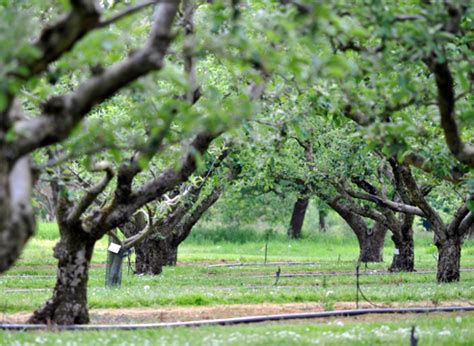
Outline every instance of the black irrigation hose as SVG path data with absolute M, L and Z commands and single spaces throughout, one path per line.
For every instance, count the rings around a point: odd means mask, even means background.
M 335 276 L 355 276 L 355 272 L 330 272 L 326 273 L 320 272 L 313 273 L 309 272 L 309 273 L 280 274 L 280 278 L 287 277 L 285 278 L 298 277 L 312 277 Z M 409 274 L 432 274 L 438 272 L 435 270 L 423 270 L 425 271 L 405 272 L 393 272 L 383 271 L 375 272 L 371 271 L 367 272 L 361 272 L 359 276 L 370 275 L 386 275 Z M 263 278 L 274 277 L 274 274 L 269 274 L 265 275 L 234 275 L 237 276 L 242 276 L 254 278 Z M 460 272 L 474 272 L 473 267 L 468 269 L 461 269 Z
M 3 291 L 6 293 L 22 293 L 41 292 L 47 292 L 52 291 L 53 288 L 8 288 Z
M 12 274 L 13 275 L 2 275 L 1 274 L 0 279 L 29 279 L 48 278 L 56 278 L 56 275 L 42 275 L 20 274 L 16 275 Z
M 160 328 L 183 327 L 197 327 L 206 326 L 247 324 L 274 321 L 282 321 L 300 319 L 310 319 L 334 317 L 348 317 L 372 314 L 395 314 L 449 312 L 461 312 L 474 311 L 474 307 L 470 306 L 456 306 L 454 307 L 427 307 L 405 308 L 378 308 L 364 309 L 342 310 L 321 312 L 305 313 L 298 313 L 267 315 L 251 316 L 232 318 L 165 323 L 132 324 L 102 325 L 70 325 L 64 326 L 56 325 L 52 326 L 44 324 L 0 324 L 0 329 L 5 330 L 131 330 Z
M 337 272 L 332 271 L 327 273 L 323 272 L 293 273 L 284 274 L 286 273 L 279 274 L 281 278 L 286 277 L 311 277 L 334 276 L 351 276 L 355 275 L 353 271 Z M 432 274 L 438 272 L 435 270 L 418 270 L 420 271 L 406 272 L 373 271 L 363 272 L 360 273 L 361 276 L 366 275 L 393 275 L 402 274 L 419 275 Z M 228 276 L 244 277 L 255 278 L 260 278 L 275 277 L 274 273 L 255 275 L 251 273 L 238 273 L 234 274 L 229 272 L 215 273 L 217 272 L 209 272 L 203 274 L 212 275 L 218 275 L 222 274 Z M 0 281 L 3 279 L 11 279 L 15 278 L 22 279 L 53 278 L 56 278 L 56 275 L 5 275 L 0 277 Z M 460 270 L 461 274 L 463 272 L 469 273 L 474 272 L 474 268 L 466 268 Z M 191 274 L 176 274 L 179 276 L 188 276 Z
M 309 265 L 313 265 L 336 264 L 340 264 L 357 263 L 353 260 L 349 261 L 345 261 L 341 260 L 342 261 L 335 261 L 313 262 L 291 262 L 286 261 L 276 262 L 269 262 L 265 263 L 259 262 L 237 263 L 221 264 L 208 265 L 207 268 L 215 268 L 236 267 L 240 267 L 261 266 L 269 266 L 276 265 L 287 266 L 291 266 L 302 265 L 300 266 Z

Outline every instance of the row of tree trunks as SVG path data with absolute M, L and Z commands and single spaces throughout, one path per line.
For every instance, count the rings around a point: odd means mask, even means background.
M 425 195 L 417 182 L 413 176 L 409 167 L 401 165 L 398 165 L 396 161 L 391 161 L 394 172 L 396 172 L 404 182 L 407 187 L 411 202 L 419 208 L 430 223 L 434 234 L 434 242 L 437 247 L 438 251 L 437 282 L 441 283 L 456 282 L 460 280 L 460 272 L 461 250 L 464 238 L 474 224 L 474 213 L 468 209 L 468 201 L 463 202 L 461 206 L 456 211 L 448 224 L 445 223 L 435 208 L 425 199 Z
M 360 252 L 359 260 L 362 262 L 382 262 L 383 258 L 384 240 L 388 229 L 380 223 L 376 223 L 372 229 L 368 227 L 361 222 L 350 221 L 345 220 L 358 230 L 355 233 L 359 242 Z M 414 271 L 414 254 L 412 232 L 410 224 L 408 229 L 403 232 L 405 238 L 399 240 L 393 236 L 394 243 L 396 247 L 394 254 L 393 261 L 390 267 L 391 271 Z M 309 202 L 309 198 L 298 198 L 295 202 L 288 232 L 289 237 L 293 239 L 297 239 L 301 238 L 301 232 Z M 324 232 L 326 230 L 325 219 L 325 211 L 319 210 L 319 220 L 320 230 Z

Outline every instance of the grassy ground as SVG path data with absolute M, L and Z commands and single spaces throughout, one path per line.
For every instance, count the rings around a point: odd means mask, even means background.
M 306 321 L 287 323 L 272 323 L 243 326 L 161 329 L 134 331 L 63 332 L 59 333 L 49 332 L 0 332 L 0 345 L 38 344 L 49 345 L 171 345 L 191 344 L 196 345 L 310 345 L 318 344 L 329 345 L 349 344 L 354 345 L 408 345 L 410 340 L 411 327 L 416 325 L 416 334 L 420 345 L 472 345 L 474 339 L 472 328 L 474 321 L 474 315 L 458 314 L 436 314 L 427 316 L 393 317 L 388 321 L 379 321 L 373 317 L 369 320 L 361 319 L 357 320 L 335 319 L 320 321 Z
M 220 304 L 244 304 L 314 302 L 321 303 L 325 310 L 331 310 L 341 302 L 354 302 L 355 296 L 354 274 L 358 249 L 355 237 L 351 233 L 314 234 L 297 241 L 289 241 L 282 235 L 273 235 L 268 244 L 268 261 L 290 261 L 321 262 L 313 265 L 280 265 L 282 274 L 277 286 L 273 285 L 278 265 L 234 267 L 209 267 L 209 264 L 243 262 L 264 262 L 264 234 L 245 229 L 223 230 L 197 229 L 193 236 L 179 248 L 179 266 L 165 269 L 162 275 L 154 277 L 142 277 L 128 274 L 125 267 L 122 287 L 118 289 L 104 289 L 105 260 L 107 243 L 105 239 L 98 243 L 94 256 L 89 285 L 89 301 L 91 309 L 104 308 L 135 308 L 140 307 L 161 308 L 169 306 L 212 306 Z M 415 323 L 425 344 L 474 344 L 474 332 L 466 327 L 474 321 L 474 314 L 421 316 L 408 316 L 398 321 L 384 316 L 374 320 L 343 319 L 324 323 L 317 322 L 283 323 L 248 326 L 113 333 L 86 332 L 53 334 L 49 333 L 0 333 L 0 345 L 12 344 L 14 340 L 24 343 L 37 343 L 54 344 L 57 337 L 64 342 L 73 341 L 77 344 L 86 344 L 101 339 L 103 344 L 117 344 L 117 340 L 143 344 L 149 339 L 159 340 L 158 344 L 183 343 L 191 337 L 194 344 L 230 344 L 312 344 L 318 341 L 325 344 L 345 342 L 353 344 L 397 343 L 403 339 L 408 342 L 408 328 Z M 41 224 L 39 233 L 28 245 L 20 261 L 6 275 L 0 276 L 0 312 L 7 314 L 32 311 L 48 299 L 55 281 L 55 263 L 51 252 L 57 237 L 57 228 L 51 224 Z M 474 272 L 463 272 L 461 282 L 447 285 L 435 284 L 435 273 L 418 274 L 362 275 L 361 282 L 363 293 L 376 304 L 409 305 L 463 303 L 468 304 L 474 302 Z M 436 270 L 436 250 L 428 233 L 416 232 L 416 266 L 419 271 Z M 393 246 L 388 240 L 385 247 L 385 262 L 368 266 L 367 273 L 383 272 L 388 266 L 393 253 Z M 474 268 L 474 241 L 467 241 L 463 249 L 462 268 Z M 295 273 L 302 276 L 283 277 Z

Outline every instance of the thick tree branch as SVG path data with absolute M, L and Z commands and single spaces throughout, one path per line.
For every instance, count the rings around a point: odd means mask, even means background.
M 373 208 L 363 207 L 360 206 L 355 203 L 352 202 L 347 204 L 347 209 L 356 214 L 361 216 L 370 218 L 371 219 L 384 224 L 386 223 L 386 219 L 384 215 Z
M 415 215 L 421 216 L 425 216 L 424 212 L 419 208 L 414 206 L 396 202 L 385 199 L 375 195 L 354 191 L 346 187 L 345 190 L 351 197 L 368 201 L 372 202 L 382 207 L 388 208 L 394 211 L 399 212 Z
M 393 161 L 394 166 L 392 166 L 394 170 L 397 170 L 399 175 L 402 180 L 404 185 L 406 186 L 406 190 L 409 196 L 408 197 L 413 204 L 423 211 L 424 217 L 428 219 L 433 226 L 436 235 L 437 241 L 442 242 L 446 241 L 446 227 L 443 221 L 438 213 L 426 200 L 424 195 L 410 171 L 409 167 L 402 165 L 396 165 L 396 161 Z
M 471 231 L 474 226 L 474 213 L 471 211 L 470 211 L 463 220 L 459 226 L 458 231 L 458 236 L 462 238 L 463 237 L 470 231 Z
M 224 179 L 206 196 L 200 201 L 199 201 L 197 205 L 193 205 L 190 212 L 184 215 L 184 216 L 177 228 L 178 230 L 177 234 L 173 238 L 173 244 L 177 246 L 186 239 L 194 226 L 202 217 L 205 212 L 218 201 L 224 190 L 225 184 L 231 182 L 237 178 L 241 171 L 241 166 L 230 167 L 230 171 Z M 197 201 L 196 197 L 193 203 Z
M 46 70 L 49 64 L 57 59 L 72 48 L 85 34 L 97 27 L 101 15 L 100 10 L 95 0 L 77 0 L 71 2 L 72 8 L 70 12 L 61 18 L 54 24 L 46 27 L 41 34 L 39 38 L 34 44 L 35 48 L 39 51 L 38 57 L 29 61 L 24 61 L 19 64 L 27 69 L 27 73 L 16 73 L 16 77 L 26 80 Z
M 360 177 L 353 176 L 350 180 L 360 188 L 369 194 L 378 196 L 379 194 L 379 190 L 374 186 L 364 179 L 363 179 Z
M 331 199 L 324 199 L 328 205 L 338 213 L 347 223 L 358 237 L 362 237 L 365 230 L 369 228 L 367 224 L 362 216 L 352 211 L 340 202 L 343 196 L 339 196 Z
M 132 183 L 136 175 L 143 170 L 143 163 L 151 160 L 155 154 L 159 151 L 162 146 L 163 141 L 170 128 L 172 121 L 171 121 L 173 117 L 169 117 L 162 129 L 158 132 L 156 136 L 152 136 L 145 147 L 141 151 L 137 153 L 128 161 L 121 164 L 117 176 L 117 187 L 115 193 L 116 201 L 123 204 L 132 192 Z
M 110 18 L 99 22 L 96 26 L 96 28 L 102 28 L 110 25 L 121 19 L 137 12 L 145 8 L 163 1 L 164 0 L 151 0 L 147 1 L 144 1 L 135 5 L 131 6 L 116 14 Z
M 456 158 L 461 162 L 474 169 L 474 145 L 462 142 L 460 131 L 457 123 L 455 109 L 456 100 L 455 93 L 454 79 L 450 70 L 447 60 L 442 63 L 439 63 L 436 57 L 432 57 L 427 60 L 427 63 L 433 73 L 434 73 L 438 92 L 438 106 L 441 119 L 441 126 L 444 132 L 446 142 L 449 149 Z
M 223 186 L 222 184 L 218 186 L 197 205 L 193 207 L 193 209 L 189 215 L 186 215 L 178 227 L 179 232 L 173 238 L 173 244 L 177 246 L 178 245 L 187 238 L 193 227 L 201 218 L 204 213 L 213 205 L 217 202 L 221 195 L 223 190 Z
M 459 226 L 463 221 L 466 216 L 470 211 L 467 205 L 468 204 L 463 204 L 455 213 L 453 217 L 453 218 L 448 226 L 448 234 L 455 234 L 456 230 L 460 227 Z
M 143 184 L 139 189 L 132 193 L 124 203 L 120 203 L 117 199 L 112 200 L 112 204 L 97 212 L 84 222 L 84 228 L 94 233 L 98 239 L 108 230 L 119 226 L 128 220 L 128 219 L 134 212 L 148 203 L 158 199 L 181 183 L 187 180 L 195 170 L 197 164 L 196 155 L 201 155 L 206 151 L 213 140 L 220 135 L 220 132 L 213 133 L 203 129 L 195 138 L 191 144 L 188 153 L 182 158 L 180 168 L 177 169 L 173 166 L 165 170 L 159 175 Z
M 352 120 L 359 125 L 364 127 L 369 125 L 372 123 L 369 117 L 362 113 L 353 109 L 353 107 L 349 104 L 344 107 L 343 112 L 344 116 Z
M 25 80 L 46 70 L 49 64 L 60 58 L 65 53 L 72 49 L 76 43 L 88 33 L 96 29 L 105 27 L 124 17 L 132 14 L 146 7 L 156 4 L 158 0 L 144 2 L 130 7 L 108 19 L 100 21 L 101 13 L 98 5 L 95 0 L 76 0 L 71 2 L 72 8 L 70 12 L 62 17 L 54 24 L 45 27 L 37 41 L 33 44 L 39 52 L 38 57 L 32 60 L 20 62 L 20 66 L 27 68 L 27 73 L 15 73 L 15 77 Z
M 43 105 L 43 115 L 19 122 L 14 126 L 18 137 L 10 149 L 9 158 L 12 162 L 19 157 L 37 148 L 61 141 L 68 136 L 70 132 L 86 115 L 94 106 L 104 101 L 126 85 L 152 71 L 161 69 L 164 57 L 172 37 L 171 30 L 174 17 L 178 7 L 178 0 L 158 4 L 154 24 L 148 41 L 146 45 L 128 58 L 107 69 L 101 74 L 94 76 L 80 86 L 70 94 L 51 98 Z
M 148 220 L 147 224 L 144 229 L 140 231 L 140 232 L 129 238 L 124 241 L 122 247 L 125 249 L 129 249 L 145 240 L 152 232 L 153 230 L 153 220 L 151 212 L 148 210 L 147 212 L 148 216 Z
M 23 157 L 15 163 L 9 175 L 7 172 L 7 165 L 3 163 L 0 169 L 3 174 L 2 179 L 0 179 L 0 201 L 1 205 L 0 216 L 0 273 L 6 271 L 20 255 L 27 241 L 33 234 L 35 230 L 35 223 L 31 201 L 33 178 L 31 172 L 30 161 L 30 157 Z

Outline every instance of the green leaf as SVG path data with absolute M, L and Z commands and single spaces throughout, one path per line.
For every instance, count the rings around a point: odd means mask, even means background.
M 7 106 L 8 100 L 5 94 L 4 93 L 0 93 L 0 112 L 1 112 L 5 110 Z

